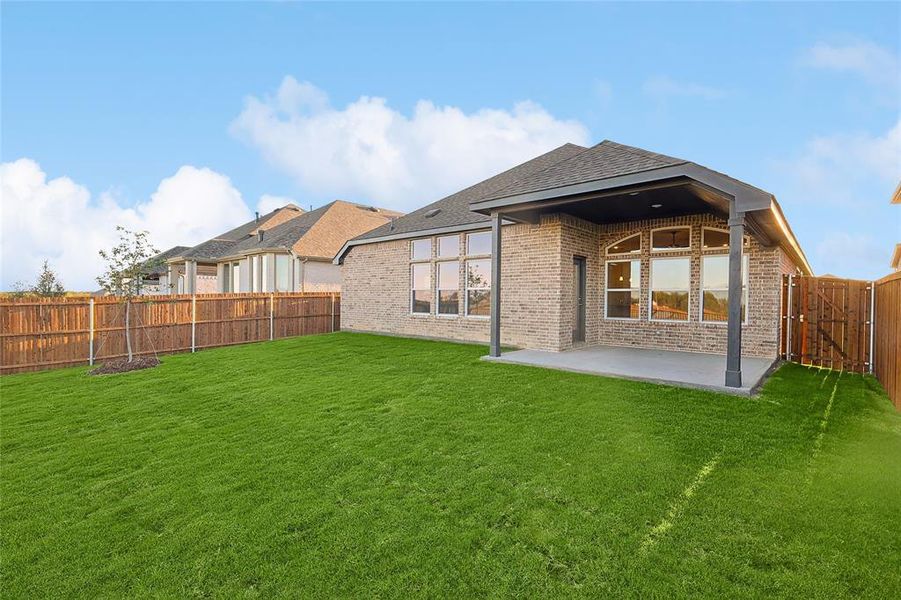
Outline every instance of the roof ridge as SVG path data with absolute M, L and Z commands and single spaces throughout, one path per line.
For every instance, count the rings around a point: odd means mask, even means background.
M 570 156 L 562 158 L 549 164 L 545 167 L 535 171 L 521 178 L 517 179 L 502 187 L 489 192 L 496 195 L 501 194 L 504 190 L 514 186 L 522 179 L 527 178 L 531 178 L 552 168 L 562 164 L 583 154 L 591 150 L 601 144 L 596 144 L 595 146 L 585 147 L 570 143 L 566 143 L 554 149 L 554 151 L 567 146 L 571 146 L 582 149 L 580 151 Z M 501 176 L 504 172 L 497 174 Z
M 621 150 L 629 153 L 635 156 L 643 158 L 652 158 L 655 160 L 660 160 L 656 157 L 663 157 L 677 162 L 675 164 L 684 164 L 690 162 L 688 160 L 659 153 L 641 148 L 624 144 L 609 139 L 605 139 L 597 145 L 599 146 L 605 144 L 614 146 Z

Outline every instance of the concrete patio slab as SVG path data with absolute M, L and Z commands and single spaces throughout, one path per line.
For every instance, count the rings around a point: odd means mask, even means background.
M 721 355 L 608 346 L 589 346 L 564 352 L 554 352 L 534 350 L 509 351 L 498 357 L 482 357 L 487 361 L 534 366 L 590 374 L 607 376 L 696 388 L 741 395 L 752 395 L 776 361 L 769 359 L 743 357 L 742 362 L 742 388 L 731 388 L 724 386 L 725 355 Z

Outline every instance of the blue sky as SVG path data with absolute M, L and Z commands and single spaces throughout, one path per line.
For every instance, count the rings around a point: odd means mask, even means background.
M 306 207 L 341 198 L 409 210 L 562 142 L 595 143 L 607 138 L 699 162 L 775 193 L 816 271 L 866 278 L 884 275 L 892 248 L 901 238 L 901 207 L 887 205 L 901 172 L 901 69 L 901 6 L 897 4 L 452 4 L 129 3 L 2 4 L 1 157 L 4 164 L 2 288 L 29 277 L 41 257 L 55 262 L 69 287 L 90 288 L 97 246 L 107 243 L 114 220 L 149 227 L 159 246 L 196 242 L 248 216 L 261 202 L 264 209 L 287 197 Z

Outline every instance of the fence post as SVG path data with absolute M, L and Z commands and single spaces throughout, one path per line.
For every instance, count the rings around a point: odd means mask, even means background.
M 191 351 L 193 354 L 196 350 L 196 295 L 192 295 L 192 312 L 191 335 Z
M 788 274 L 788 290 L 787 313 L 787 320 L 786 327 L 787 325 L 786 342 L 786 359 L 791 363 L 792 355 L 791 335 L 793 326 L 792 322 L 793 292 L 793 274 Z
M 270 317 L 269 321 L 270 337 L 270 341 L 274 340 L 274 294 L 270 294 Z
M 875 335 L 876 305 L 875 301 L 876 295 L 876 281 L 870 281 L 870 291 L 871 295 L 870 302 L 870 333 L 869 356 L 869 371 L 872 375 L 874 371 L 875 358 L 874 353 L 875 347 L 874 343 L 875 339 L 874 333 Z
M 93 367 L 94 361 L 94 313 L 94 305 L 95 301 L 93 297 L 89 300 L 89 312 L 90 310 L 89 319 L 89 365 Z

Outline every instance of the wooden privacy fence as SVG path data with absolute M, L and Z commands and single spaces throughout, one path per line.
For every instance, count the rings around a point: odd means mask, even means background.
M 897 272 L 875 282 L 875 322 L 874 373 L 888 393 L 896 408 L 901 409 L 901 272 Z
M 871 360 L 873 337 L 872 318 L 873 282 L 854 280 L 797 276 L 784 276 L 783 281 L 783 303 L 781 353 L 787 360 L 810 365 L 862 373 L 872 371 Z
M 783 358 L 798 363 L 862 373 L 869 372 L 876 375 L 897 408 L 901 409 L 901 311 L 901 273 L 895 273 L 874 282 L 847 279 L 788 276 L 783 278 L 781 349 Z
M 331 293 L 287 293 L 257 294 L 227 294 L 148 296 L 133 299 L 129 310 L 133 353 L 137 356 L 179 352 L 295 336 L 332 332 L 340 329 L 340 295 Z M 39 298 L 5 299 L 0 302 L 0 374 L 12 373 L 93 363 L 126 356 L 125 319 L 125 303 L 121 297 L 94 298 Z

